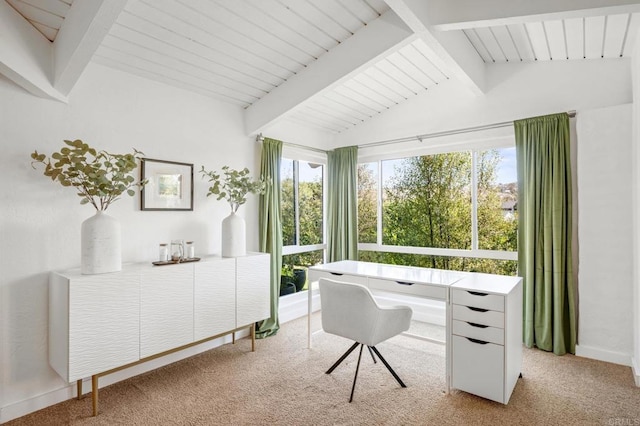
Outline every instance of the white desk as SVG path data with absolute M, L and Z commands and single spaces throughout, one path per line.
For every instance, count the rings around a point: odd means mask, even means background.
M 506 404 L 516 383 L 521 368 L 522 334 L 522 278 L 514 277 L 354 261 L 342 261 L 309 267 L 308 318 L 308 348 L 312 346 L 311 315 L 313 311 L 313 285 L 321 278 L 363 284 L 374 292 L 388 292 L 445 302 L 446 332 L 446 344 L 446 393 L 453 387 Z

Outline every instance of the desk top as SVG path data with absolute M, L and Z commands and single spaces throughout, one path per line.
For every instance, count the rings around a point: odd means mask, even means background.
M 453 271 L 418 267 L 367 262 L 348 260 L 309 267 L 309 271 L 327 272 L 341 274 L 347 274 L 367 277 L 425 284 L 437 286 L 450 287 L 456 289 L 485 292 L 496 294 L 505 295 L 509 293 L 522 281 L 521 277 L 471 272 Z
M 466 277 L 467 273 L 461 272 L 409 266 L 396 265 L 346 260 L 331 263 L 313 266 L 308 269 L 310 270 L 347 274 L 399 281 L 406 281 L 410 282 L 441 286 L 448 286 Z

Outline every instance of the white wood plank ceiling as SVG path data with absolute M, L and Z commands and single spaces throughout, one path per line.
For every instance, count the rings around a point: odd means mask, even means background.
M 631 45 L 629 35 L 635 34 L 640 24 L 640 13 L 626 13 L 603 16 L 599 16 L 493 26 L 468 28 L 462 30 L 485 63 L 523 62 L 610 58 L 626 57 L 630 55 Z
M 92 52 L 92 61 L 143 77 L 186 89 L 246 108 L 250 107 L 306 69 L 317 60 L 381 18 L 398 10 L 390 11 L 387 2 L 402 10 L 401 0 L 128 0 L 97 49 Z M 414 36 L 349 73 L 294 106 L 281 117 L 293 122 L 335 133 L 347 130 L 449 79 L 456 79 L 458 70 L 448 69 L 446 64 L 420 36 Z M 464 35 L 485 64 L 629 57 L 633 39 L 640 25 L 640 14 L 636 8 L 601 16 L 591 13 L 583 17 L 549 18 L 513 20 L 506 25 L 498 25 L 490 20 L 460 24 L 448 30 Z M 50 41 L 54 41 L 74 0 L 5 0 Z
M 129 2 L 94 57 L 97 62 L 129 72 L 200 92 L 245 107 L 250 105 L 298 73 L 322 55 L 345 40 L 389 8 L 382 0 L 313 1 L 307 0 L 138 0 Z
M 57 34 L 72 4 L 73 0 L 5 0 L 50 41 L 54 41 Z
M 432 87 L 449 78 L 446 73 L 429 59 L 431 54 L 424 42 L 419 39 L 387 56 L 354 77 L 307 103 L 301 108 L 288 116 L 291 121 L 335 132 L 340 132 L 351 128 Z

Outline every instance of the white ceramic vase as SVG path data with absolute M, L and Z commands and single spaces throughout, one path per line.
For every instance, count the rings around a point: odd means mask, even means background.
M 81 274 L 99 274 L 120 271 L 122 267 L 121 254 L 121 231 L 119 221 L 101 211 L 97 211 L 95 215 L 89 218 L 82 223 L 81 232 Z
M 233 212 L 222 221 L 221 240 L 221 253 L 222 257 L 233 257 L 244 256 L 246 253 L 246 228 L 244 219 L 234 212 Z

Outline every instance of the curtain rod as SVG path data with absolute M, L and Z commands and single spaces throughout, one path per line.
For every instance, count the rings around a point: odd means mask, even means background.
M 502 122 L 465 128 L 412 136 L 400 138 L 371 142 L 358 145 L 358 148 L 366 148 L 410 141 L 417 140 L 421 142 L 425 139 L 447 136 L 466 133 L 477 131 L 494 129 L 512 126 L 515 121 L 507 121 Z M 309 147 L 299 144 L 287 142 L 283 142 L 284 145 L 326 154 L 328 151 L 317 148 Z M 576 110 L 572 110 L 567 112 L 570 118 L 576 117 Z M 256 141 L 260 142 L 264 140 L 262 133 L 261 133 L 256 136 Z
M 328 154 L 328 151 L 317 148 L 307 146 L 299 144 L 287 142 L 282 141 L 283 145 L 287 145 L 288 146 L 302 149 L 316 152 L 324 154 Z M 256 141 L 261 143 L 264 139 L 262 133 L 261 133 L 256 136 Z
M 410 141 L 417 140 L 421 142 L 425 139 L 447 136 L 466 133 L 483 130 L 487 130 L 512 126 L 515 121 L 506 121 L 502 122 L 496 123 L 465 128 L 432 133 L 406 137 L 366 143 L 358 145 L 358 148 L 366 148 Z M 566 112 L 571 119 L 576 116 L 576 110 Z

